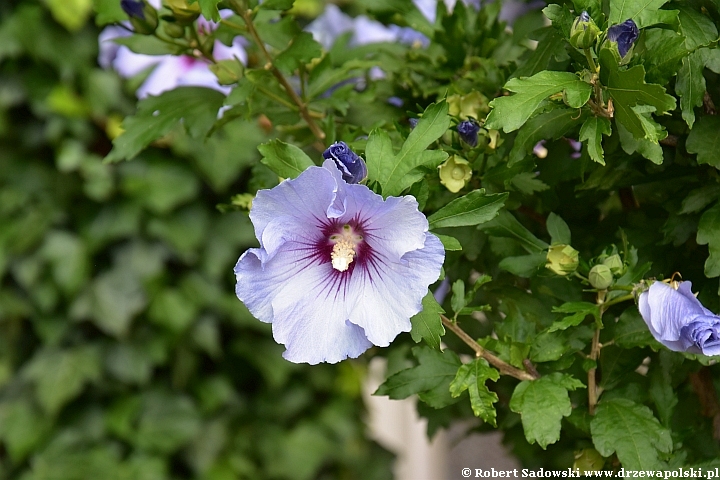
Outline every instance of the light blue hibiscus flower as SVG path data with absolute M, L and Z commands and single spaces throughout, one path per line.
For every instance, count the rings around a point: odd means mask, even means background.
M 310 167 L 295 179 L 284 181 L 271 190 L 260 190 L 254 200 L 250 215 L 260 247 L 247 250 L 235 265 L 236 295 L 260 321 L 272 323 L 274 339 L 285 346 L 284 359 L 298 363 L 338 362 L 346 358 L 356 358 L 373 345 L 386 346 L 401 332 L 411 329 L 410 317 L 422 310 L 421 300 L 427 293 L 429 285 L 438 279 L 444 258 L 444 249 L 438 238 L 428 232 L 428 223 L 413 196 L 383 198 L 362 185 L 345 183 L 333 160 L 326 160 L 322 167 Z
M 650 331 L 657 340 L 669 349 L 674 351 L 712 355 L 720 355 L 720 318 L 704 307 L 691 291 L 691 281 L 680 282 L 677 289 L 663 282 L 654 282 L 647 291 L 643 292 L 639 298 L 639 310 Z

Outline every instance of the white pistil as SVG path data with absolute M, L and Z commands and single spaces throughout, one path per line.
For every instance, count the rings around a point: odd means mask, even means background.
M 356 246 L 363 241 L 362 235 L 355 234 L 350 225 L 344 225 L 341 232 L 330 236 L 330 240 L 334 245 L 331 254 L 332 267 L 341 272 L 347 271 L 357 254 Z
M 347 270 L 354 259 L 355 253 L 354 244 L 350 241 L 344 239 L 339 241 L 335 244 L 331 253 L 332 264 L 335 269 L 342 272 Z

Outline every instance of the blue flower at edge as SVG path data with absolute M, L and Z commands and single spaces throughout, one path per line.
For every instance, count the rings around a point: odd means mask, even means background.
M 480 129 L 479 125 L 475 121 L 471 120 L 467 120 L 458 124 L 457 130 L 461 139 L 471 147 L 476 147 L 478 142 L 478 133 Z
M 428 286 L 438 279 L 444 258 L 444 249 L 438 238 L 428 232 L 428 223 L 413 196 L 383 198 L 362 185 L 345 183 L 333 160 L 326 160 L 322 167 L 310 167 L 295 179 L 283 181 L 274 189 L 258 191 L 250 215 L 261 248 L 251 248 L 241 256 L 235 267 L 237 296 L 259 320 L 272 324 L 274 339 L 285 346 L 284 359 L 298 363 L 338 362 L 346 358 L 356 358 L 373 345 L 386 346 L 400 333 L 411 330 L 410 317 L 422 310 L 422 297 L 427 294 Z M 336 254 L 347 254 L 349 245 L 353 255 L 351 262 L 337 262 Z
M 609 28 L 607 34 L 610 41 L 617 43 L 619 53 L 622 58 L 624 58 L 639 36 L 639 31 L 637 25 L 631 18 L 621 24 L 615 25 Z
M 139 18 L 137 19 L 143 20 L 145 19 L 145 15 L 143 11 L 144 5 L 142 1 L 130 0 L 121 0 L 120 3 L 122 10 L 130 17 Z
M 703 306 L 691 292 L 692 282 L 686 281 L 680 283 L 677 289 L 662 282 L 654 282 L 647 291 L 643 292 L 639 298 L 639 310 L 651 333 L 658 341 L 671 350 L 675 351 L 709 355 L 720 355 L 720 316 L 714 314 Z
M 340 141 L 333 144 L 323 152 L 323 158 L 327 160 L 329 159 L 334 161 L 336 166 L 340 171 L 344 181 L 350 184 L 355 184 L 359 183 L 367 177 L 367 168 L 364 160 L 351 150 L 345 142 Z

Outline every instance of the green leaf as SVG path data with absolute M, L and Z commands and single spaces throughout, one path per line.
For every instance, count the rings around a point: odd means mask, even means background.
M 608 457 L 615 453 L 626 470 L 655 470 L 664 469 L 664 464 L 658 459 L 658 452 L 667 453 L 672 452 L 673 444 L 669 431 L 661 426 L 648 407 L 637 404 L 629 400 L 620 398 L 615 398 L 606 401 L 602 401 L 598 404 L 595 416 L 591 421 L 591 433 L 595 447 L 603 456 Z
M 658 344 L 650 332 L 645 322 L 642 318 L 636 306 L 633 306 L 626 309 L 619 317 L 614 329 L 614 334 L 615 344 L 623 348 L 643 347 Z
M 302 32 L 293 39 L 288 47 L 275 58 L 274 62 L 275 66 L 286 74 L 290 74 L 300 67 L 312 61 L 312 59 L 322 56 L 322 48 L 320 44 L 314 40 L 312 34 L 306 32 Z
M 567 391 L 585 387 L 581 382 L 569 375 L 561 374 L 556 372 L 533 381 L 522 381 L 516 387 L 509 404 L 511 410 L 521 415 L 523 427 L 527 441 L 531 444 L 537 443 L 544 449 L 550 444 L 554 443 L 560 438 L 561 420 L 571 414 L 572 408 Z
M 510 179 L 508 188 L 511 188 L 527 195 L 532 195 L 536 192 L 547 191 L 550 187 L 541 180 L 536 177 L 539 175 L 535 172 L 523 172 L 514 176 Z
M 459 312 L 466 305 L 465 296 L 465 285 L 463 279 L 457 279 L 452 285 L 452 291 L 451 306 L 454 312 Z
M 720 155 L 717 154 L 720 150 L 720 135 L 717 134 L 720 132 L 720 117 L 707 115 L 700 118 L 688 135 L 686 143 L 686 148 L 688 152 L 697 154 L 697 160 L 698 164 L 709 164 L 720 170 Z
M 551 238 L 551 244 L 558 244 L 571 245 L 571 232 L 566 222 L 558 215 L 552 212 L 547 216 L 546 227 Z
M 688 51 L 693 51 L 699 47 L 708 45 L 718 39 L 718 30 L 711 18 L 699 12 L 690 6 L 678 2 L 673 6 L 679 10 L 679 17 L 680 31 L 685 37 L 685 44 Z
M 51 424 L 38 410 L 32 403 L 24 400 L 17 400 L 10 402 L 6 400 L 0 403 L 0 435 L 6 448 L 10 458 L 15 463 L 19 463 L 45 439 Z
M 541 10 L 552 23 L 553 27 L 557 28 L 562 33 L 564 38 L 569 38 L 570 36 L 572 26 L 577 14 L 573 13 L 567 5 L 551 4 Z
M 678 12 L 670 13 L 659 9 L 669 0 L 610 0 L 609 24 L 618 24 L 630 19 L 634 20 L 639 29 L 659 23 L 666 23 L 676 16 Z
M 546 254 L 543 252 L 539 252 L 528 255 L 514 256 L 504 258 L 499 262 L 498 267 L 520 277 L 529 278 L 536 274 L 538 269 L 546 263 Z
M 84 26 L 93 8 L 93 0 L 46 0 L 45 3 L 50 10 L 54 18 L 69 31 L 74 32 L 78 30 Z
M 508 166 L 510 167 L 522 161 L 533 149 L 537 142 L 544 139 L 557 139 L 565 135 L 583 121 L 583 116 L 581 111 L 561 107 L 537 115 L 528 120 L 519 130 L 509 156 Z
M 440 352 L 427 347 L 413 347 L 413 355 L 420 361 L 418 366 L 403 370 L 389 377 L 378 389 L 373 395 L 386 395 L 393 399 L 403 399 L 417 393 L 421 400 L 435 408 L 441 408 L 456 402 L 450 395 L 449 386 L 456 376 L 458 368 L 462 365 L 457 355 L 450 350 Z
M 694 107 L 702 106 L 706 88 L 706 84 L 703 72 L 705 65 L 705 59 L 702 50 L 698 50 L 687 56 L 682 59 L 682 65 L 677 74 L 677 78 L 675 86 L 675 90 L 680 99 L 680 105 L 683 118 L 691 129 L 695 121 Z
M 655 108 L 655 114 L 659 115 L 675 109 L 675 98 L 667 94 L 662 86 L 655 84 L 646 84 L 644 80 L 645 72 L 643 65 L 638 65 L 626 70 L 620 70 L 613 57 L 607 50 L 603 50 L 600 57 L 602 68 L 610 70 L 607 82 L 607 89 L 613 100 L 616 121 L 621 124 L 636 138 L 646 138 L 646 128 L 636 112 L 631 108 L 640 105 L 648 105 Z
M 310 158 L 298 147 L 294 145 L 286 143 L 278 139 L 274 139 L 264 144 L 259 145 L 258 149 L 263 156 L 260 162 L 267 166 L 280 177 L 287 178 L 295 178 L 308 168 L 315 165 Z
M 503 206 L 508 196 L 508 193 L 493 194 L 486 194 L 484 189 L 478 189 L 452 201 L 433 214 L 428 217 L 429 227 L 431 229 L 447 227 L 455 227 L 475 225 L 487 222 L 496 217 Z
M 524 249 L 530 253 L 536 253 L 547 249 L 549 245 L 536 237 L 526 228 L 509 212 L 505 210 L 501 210 L 498 216 L 489 222 L 481 225 L 479 229 L 485 232 L 489 235 L 498 237 L 511 238 L 519 242 Z
M 264 0 L 259 6 L 259 8 L 269 10 L 281 10 L 283 11 L 291 9 L 295 0 Z
M 101 374 L 101 366 L 99 350 L 92 346 L 87 345 L 82 347 L 66 350 L 43 349 L 37 353 L 24 369 L 24 375 L 35 383 L 37 399 L 46 412 L 52 416 L 58 413 L 65 404 L 80 394 L 86 383 L 97 380 Z
M 422 300 L 422 310 L 417 314 L 410 318 L 411 324 L 411 337 L 418 344 L 422 339 L 433 349 L 440 350 L 440 341 L 445 332 L 440 315 L 445 312 L 435 299 L 431 292 L 429 292 Z
M 553 307 L 553 312 L 560 313 L 572 313 L 572 315 L 566 317 L 561 320 L 554 322 L 547 330 L 548 333 L 563 330 L 565 330 L 570 327 L 579 325 L 588 315 L 592 315 L 598 324 L 600 321 L 600 311 L 598 305 L 587 302 L 567 302 L 557 307 Z
M 574 73 L 542 71 L 530 77 L 526 78 L 513 78 L 505 84 L 504 89 L 517 93 L 514 95 L 495 98 L 490 104 L 493 108 L 487 118 L 485 127 L 489 129 L 502 129 L 507 133 L 518 129 L 525 123 L 547 97 L 563 91 L 569 107 L 580 108 L 586 103 L 592 92 L 592 86 L 580 80 Z
M 699 220 L 696 242 L 701 245 L 708 245 L 709 251 L 709 256 L 705 263 L 704 270 L 705 276 L 709 278 L 720 276 L 720 202 L 705 212 Z M 715 135 L 718 135 L 716 130 Z
M 662 148 L 656 141 L 652 141 L 645 138 L 635 138 L 625 127 L 622 123 L 616 124 L 622 148 L 628 154 L 639 153 L 644 157 L 659 165 L 664 161 Z M 648 125 L 658 129 L 662 127 L 645 118 L 646 122 L 641 121 L 641 126 L 645 129 Z
M 95 19 L 96 25 L 101 26 L 122 21 L 127 20 L 127 15 L 122 9 L 119 2 L 115 0 L 93 0 L 93 4 L 96 15 Z
M 462 251 L 462 245 L 455 237 L 433 233 L 442 243 L 445 250 L 448 251 Z
M 535 50 L 530 52 L 525 56 L 521 66 L 512 73 L 512 77 L 526 77 L 531 76 L 543 70 L 550 70 L 554 63 L 564 61 L 569 58 L 566 49 L 566 41 L 562 35 L 554 28 L 549 26 L 539 30 L 536 37 L 538 42 Z
M 593 161 L 605 166 L 604 153 L 602 145 L 602 135 L 610 136 L 612 132 L 610 120 L 606 118 L 590 116 L 583 124 L 580 130 L 579 138 L 580 142 L 587 141 L 588 154 Z
M 397 155 L 392 154 L 392 148 L 389 138 L 386 134 L 376 131 L 371 132 L 366 151 L 369 180 L 380 182 L 384 196 L 395 196 L 423 177 L 425 173 L 418 168 L 425 165 L 436 166 L 447 158 L 447 153 L 440 151 L 426 151 L 427 147 L 445 133 L 449 127 L 448 105 L 444 100 L 436 104 L 432 104 L 426 109 L 417 125 L 411 132 Z
M 212 89 L 199 87 L 179 87 L 156 96 L 152 96 L 145 98 L 138 103 L 138 112 L 133 116 L 126 117 L 122 124 L 124 132 L 113 141 L 113 148 L 105 160 L 109 162 L 113 162 L 133 158 L 153 141 L 168 133 L 181 121 L 192 138 L 201 138 L 208 133 L 217 119 L 218 110 L 222 105 L 225 98 L 223 94 Z
M 703 209 L 712 202 L 716 200 L 720 197 L 720 185 L 712 184 L 691 191 L 683 201 L 679 214 L 695 213 Z M 720 143 L 717 147 L 720 148 Z
M 191 4 L 196 2 L 200 5 L 201 11 L 202 16 L 213 21 L 218 22 L 220 18 L 219 12 L 217 6 L 221 0 L 190 0 L 189 3 Z
M 474 414 L 496 427 L 496 411 L 492 404 L 498 401 L 498 397 L 496 393 L 489 390 L 485 384 L 487 380 L 497 381 L 500 376 L 499 372 L 490 366 L 484 358 L 477 358 L 470 363 L 462 365 L 458 370 L 455 377 L 450 385 L 450 392 L 453 397 L 459 397 L 466 389 L 469 393 L 472 409 Z
M 646 81 L 663 85 L 667 85 L 671 78 L 676 75 L 681 61 L 688 53 L 685 43 L 685 38 L 672 30 L 666 29 L 653 28 L 645 32 L 645 51 L 642 57 L 642 61 L 646 67 Z

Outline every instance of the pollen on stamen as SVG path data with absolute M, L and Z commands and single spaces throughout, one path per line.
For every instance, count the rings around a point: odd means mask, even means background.
M 354 244 L 347 240 L 341 240 L 334 244 L 331 254 L 332 263 L 332 267 L 341 272 L 348 270 L 349 266 L 352 262 L 355 255 Z

